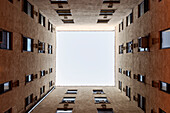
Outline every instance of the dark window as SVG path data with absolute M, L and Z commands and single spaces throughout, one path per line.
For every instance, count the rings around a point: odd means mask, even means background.
M 131 71 L 126 70 L 126 76 L 131 77 Z
M 48 20 L 48 30 L 52 32 L 53 32 L 53 26 Z
M 12 3 L 13 3 L 13 0 L 7 0 Z M 5 111 L 5 113 L 6 113 L 6 112 Z
M 71 23 L 72 25 L 74 22 L 74 20 L 72 19 L 62 19 L 63 23 L 67 24 Z
M 122 68 L 119 68 L 119 73 L 123 74 L 122 73 Z
M 119 46 L 119 54 L 123 54 L 123 44 Z
M 149 50 L 148 46 L 149 48 L 149 42 L 148 44 L 149 40 L 148 42 L 148 37 L 140 37 L 138 40 L 138 52 L 148 51 Z
M 102 90 L 93 90 L 93 94 L 104 94 L 104 91 Z
M 144 97 L 139 94 L 138 95 L 138 107 L 139 107 L 144 111 L 145 111 L 146 101 L 145 97 Z
M 103 9 L 100 11 L 100 15 L 114 15 L 112 14 L 116 11 L 115 10 L 109 9 Z
M 77 94 L 77 90 L 67 90 L 66 94 Z
M 138 10 L 138 17 L 140 17 L 149 10 L 149 0 L 144 0 L 140 5 L 139 3 Z
M 29 95 L 26 99 L 25 97 L 25 107 L 26 107 L 33 102 L 33 94 Z
M 4 30 L 0 30 L 0 49 L 4 49 L 11 50 L 12 48 L 12 33 Z
M 145 83 L 145 76 L 138 74 L 138 81 Z
M 113 113 L 113 110 L 111 109 L 97 109 L 98 112 L 96 113 Z
M 126 43 L 126 52 L 128 53 L 132 53 L 133 51 L 133 46 L 132 48 L 133 44 L 133 41 Z
M 131 88 L 128 86 L 126 86 L 126 96 L 130 98 L 131 98 Z
M 11 108 L 5 112 L 3 113 L 12 113 L 12 108 Z
M 27 75 L 26 78 L 26 83 L 33 81 L 33 74 L 29 74 L 31 75 Z
M 50 87 L 54 84 L 53 83 L 51 80 L 49 83 L 49 87 Z
M 123 82 L 119 81 L 119 88 L 122 92 L 122 83 Z
M 29 15 L 29 16 L 33 18 L 33 5 L 32 5 L 26 0 L 24 0 L 24 4 L 23 9 L 25 13 Z
M 165 82 L 160 81 L 160 90 L 170 94 L 170 84 L 169 84 Z
M 108 101 L 107 97 L 95 97 L 95 103 L 108 103 Z
M 72 113 L 72 109 L 57 109 L 57 112 L 55 113 Z
M 44 93 L 45 93 L 45 86 L 44 86 L 40 88 L 40 95 Z
M 159 108 L 159 113 L 166 113 L 166 112 Z
M 45 18 L 40 12 L 39 14 L 39 23 L 43 26 L 45 27 Z
M 28 37 L 23 37 L 23 51 L 33 52 L 33 39 L 27 38 Z
M 46 73 L 45 70 L 41 70 L 43 71 L 40 71 L 40 75 L 41 77 L 45 76 Z
M 48 54 L 52 54 L 52 45 L 48 45 Z
M 57 12 L 59 16 L 72 16 L 71 12 L 68 8 L 68 11 L 67 9 L 65 10 L 56 10 L 56 12 Z
M 2 94 L 11 90 L 12 90 L 12 82 L 11 81 L 1 84 L 0 85 L 0 94 Z
M 49 73 L 52 73 L 52 68 L 49 68 Z
M 133 12 L 127 16 L 126 19 L 126 26 L 129 26 L 132 22 L 133 24 Z
M 62 103 L 74 103 L 75 101 L 75 97 L 64 97 L 62 101 Z
M 160 43 L 161 47 L 159 48 L 163 49 L 170 48 L 170 29 L 166 30 L 160 32 L 161 36 L 160 35 L 161 39 L 161 45 Z
M 98 19 L 97 23 L 108 23 L 110 20 L 111 19 Z
M 119 32 L 123 31 L 124 28 L 123 21 L 119 24 Z
M 45 43 L 38 41 L 38 52 L 41 53 L 45 53 Z

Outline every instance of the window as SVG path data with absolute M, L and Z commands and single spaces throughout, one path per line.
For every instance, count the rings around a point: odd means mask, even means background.
M 109 21 L 109 19 L 98 19 L 97 23 L 108 23 Z
M 66 94 L 77 94 L 77 90 L 67 90 Z
M 49 87 L 50 87 L 54 84 L 53 83 L 51 80 L 49 83 Z
M 143 82 L 141 83 L 145 83 L 145 76 L 138 74 L 138 81 Z
M 129 14 L 126 18 L 126 26 L 129 26 L 132 22 L 133 24 L 133 12 Z
M 25 107 L 26 107 L 33 102 L 33 94 L 29 95 L 26 99 L 25 97 Z
M 159 113 L 166 113 L 166 112 L 159 108 Z
M 45 27 L 45 18 L 40 12 L 39 14 L 39 23 L 43 26 Z
M 103 0 L 103 3 L 120 3 L 120 0 Z
M 0 49 L 4 49 L 11 50 L 12 48 L 12 33 L 7 31 L 3 30 L 0 29 Z
M 116 10 L 108 9 L 104 9 L 100 11 L 100 15 L 113 15 L 113 14 L 115 11 Z
M 72 19 L 68 19 L 66 20 L 62 19 L 63 23 L 67 24 L 70 23 L 74 23 L 74 20 Z
M 132 53 L 133 51 L 133 46 L 132 48 L 133 44 L 133 41 L 126 43 L 126 53 Z
M 149 45 L 148 42 L 148 38 L 146 37 L 139 37 L 138 42 L 138 52 L 148 51 L 149 50 L 148 45 Z
M 40 71 L 40 75 L 41 77 L 45 76 L 46 73 L 45 70 L 41 70 L 43 71 Z
M 107 97 L 95 97 L 95 103 L 109 103 L 107 99 Z
M 33 39 L 27 38 L 28 37 L 23 37 L 23 51 L 33 52 Z
M 123 74 L 122 73 L 122 68 L 119 68 L 119 73 Z
M 29 74 L 31 75 L 27 75 L 26 78 L 26 83 L 33 81 L 33 74 Z
M 93 90 L 93 94 L 104 94 L 104 91 L 102 90 Z
M 41 96 L 44 92 L 45 94 L 45 86 L 44 86 L 40 88 L 40 94 Z
M 38 41 L 38 52 L 41 53 L 45 53 L 45 43 Z
M 119 54 L 123 54 L 123 44 L 119 46 Z
M 25 13 L 29 15 L 29 16 L 33 18 L 33 5 L 32 5 L 26 0 L 24 0 L 24 2 L 23 9 Z
M 138 6 L 138 17 L 140 17 L 149 10 L 149 0 L 145 0 L 140 4 Z
M 126 70 L 126 76 L 131 77 L 131 71 Z
M 74 103 L 75 101 L 75 97 L 64 97 L 62 101 L 62 103 Z
M 123 21 L 119 24 L 119 32 L 123 31 L 124 28 Z
M 160 43 L 161 47 L 159 48 L 164 49 L 170 48 L 170 29 L 168 29 L 160 32 L 161 36 L 161 40 L 160 38 L 161 41 L 161 45 Z
M 165 82 L 160 81 L 160 90 L 170 94 L 170 84 L 169 84 Z
M 70 9 L 65 9 L 67 10 L 56 10 L 56 12 L 57 12 L 59 16 L 72 16 Z
M 96 113 L 113 113 L 113 110 L 111 109 L 97 109 L 98 112 Z
M 144 97 L 139 94 L 138 95 L 138 107 L 139 107 L 144 111 L 145 111 L 145 107 L 146 101 L 145 97 Z
M 55 113 L 72 113 L 72 109 L 57 109 L 57 112 Z
M 52 45 L 48 45 L 48 54 L 52 54 Z
M 52 73 L 52 68 L 49 68 L 49 73 Z
M 126 86 L 126 96 L 130 98 L 131 98 L 131 88 L 128 86 Z
M 50 22 L 49 20 L 48 23 L 48 30 L 52 32 L 53 32 L 53 26 Z
M 3 113 L 12 113 L 12 108 L 11 108 L 5 112 Z
M 2 94 L 11 90 L 12 90 L 12 82 L 10 81 L 8 82 L 6 82 L 2 84 L 0 84 L 0 94 Z
M 122 91 L 122 83 L 123 82 L 119 81 L 119 85 L 118 85 L 120 90 Z

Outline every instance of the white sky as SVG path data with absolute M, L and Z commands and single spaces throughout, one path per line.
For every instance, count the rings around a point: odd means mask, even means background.
M 114 63 L 114 53 L 114 32 L 109 31 L 107 32 L 77 32 L 72 31 L 68 32 L 57 32 L 57 63 L 56 61 L 57 67 L 57 72 L 56 85 L 67 86 L 75 86 L 79 85 L 83 86 L 85 85 L 106 86 L 115 85 L 114 70 L 113 71 Z

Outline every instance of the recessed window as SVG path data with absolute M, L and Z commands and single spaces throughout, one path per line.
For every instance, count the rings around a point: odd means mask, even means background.
M 67 10 L 56 10 L 56 12 L 57 12 L 59 16 L 72 16 L 70 9 L 65 9 Z
M 146 101 L 145 97 L 141 96 L 142 95 L 138 94 L 138 107 L 140 107 L 144 112 L 145 110 L 146 105 Z
M 40 12 L 39 14 L 39 23 L 43 26 L 45 27 L 45 18 Z
M 102 90 L 93 90 L 93 94 L 104 94 L 104 91 Z
M 123 74 L 122 73 L 122 68 L 119 68 L 119 73 Z
M 126 96 L 130 98 L 131 98 L 131 88 L 128 86 L 126 86 Z
M 114 10 L 110 9 L 112 10 L 108 9 L 103 9 L 100 11 L 100 15 L 114 15 L 112 14 L 116 11 Z
M 44 92 L 45 94 L 45 86 L 44 86 L 40 88 L 40 94 L 41 96 Z
M 41 53 L 45 53 L 45 43 L 43 42 L 38 41 L 38 52 Z
M 48 30 L 52 32 L 53 32 L 53 23 L 52 25 L 50 21 L 48 21 Z
M 159 108 L 159 113 L 166 113 L 166 112 Z
M 28 83 L 32 81 L 33 81 L 33 74 L 29 74 L 31 75 L 27 75 L 26 78 L 26 83 Z
M 12 48 L 12 33 L 7 31 L 3 30 L 0 29 L 0 49 L 4 49 L 11 50 Z
M 120 90 L 122 91 L 122 82 L 120 80 L 118 84 Z
M 54 4 L 68 4 L 68 1 L 66 0 L 51 0 L 51 3 Z
M 33 39 L 25 37 L 23 37 L 23 51 L 33 52 Z
M 169 84 L 165 82 L 160 81 L 160 90 L 166 92 L 166 93 L 170 93 L 170 84 Z
M 121 45 L 119 45 L 119 54 L 123 54 L 123 44 Z
M 6 82 L 2 84 L 0 84 L 0 94 L 2 94 L 11 90 L 12 90 L 12 82 L 10 81 L 8 82 Z
M 97 109 L 98 112 L 96 113 L 113 113 L 113 110 L 111 109 Z
M 109 103 L 107 97 L 95 97 L 95 103 Z
M 52 73 L 52 68 L 49 68 L 49 74 Z
M 145 0 L 140 4 L 138 6 L 138 17 L 140 17 L 149 10 L 149 0 Z
M 77 94 L 77 90 L 67 90 L 66 94 Z
M 25 97 L 25 107 L 26 107 L 33 102 L 33 94 L 29 95 L 26 99 Z
M 49 87 L 50 87 L 54 84 L 53 83 L 51 80 L 49 83 Z
M 126 18 L 126 26 L 129 26 L 132 22 L 133 24 L 133 12 L 129 14 Z
M 75 97 L 64 97 L 62 101 L 62 103 L 74 103 L 75 101 Z
M 63 23 L 67 24 L 71 23 L 72 25 L 74 22 L 74 20 L 72 19 L 68 19 L 66 20 L 62 19 Z
M 45 76 L 46 73 L 45 70 L 41 70 L 43 71 L 40 71 L 40 75 L 41 77 Z
M 33 18 L 33 5 L 32 5 L 26 0 L 24 0 L 23 9 L 25 13 L 29 15 L 29 16 Z
M 57 109 L 57 112 L 55 113 L 72 113 L 72 109 Z
M 148 46 L 149 48 L 149 44 L 148 37 L 139 37 L 138 42 L 138 52 L 148 51 L 149 50 Z
M 3 113 L 12 113 L 12 108 L 11 108 L 5 112 Z
M 98 19 L 97 23 L 108 23 L 109 21 L 109 19 Z
M 131 71 L 127 70 L 126 71 L 126 76 L 131 77 Z
M 170 48 L 170 29 L 166 30 L 160 32 L 161 36 L 161 45 L 160 43 L 161 47 L 159 48 L 164 49 Z
M 48 54 L 52 54 L 52 45 L 49 45 L 48 43 Z
M 145 83 L 145 76 L 138 74 L 138 81 L 143 82 L 141 83 Z
M 132 48 L 133 44 L 133 41 L 126 43 L 126 53 L 132 53 L 133 51 L 133 46 Z
M 120 3 L 120 0 L 103 0 L 103 3 Z
M 119 25 L 119 32 L 123 31 L 124 27 L 124 25 L 123 20 Z

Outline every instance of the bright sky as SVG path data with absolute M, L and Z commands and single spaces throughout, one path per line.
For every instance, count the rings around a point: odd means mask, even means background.
M 114 68 L 114 55 L 114 32 L 84 32 L 79 31 L 75 32 L 69 31 L 67 32 L 57 32 L 57 60 L 56 62 L 57 66 L 56 68 L 57 72 L 56 85 L 67 86 L 75 86 L 79 85 L 84 86 L 84 85 L 107 86 L 115 85 Z

